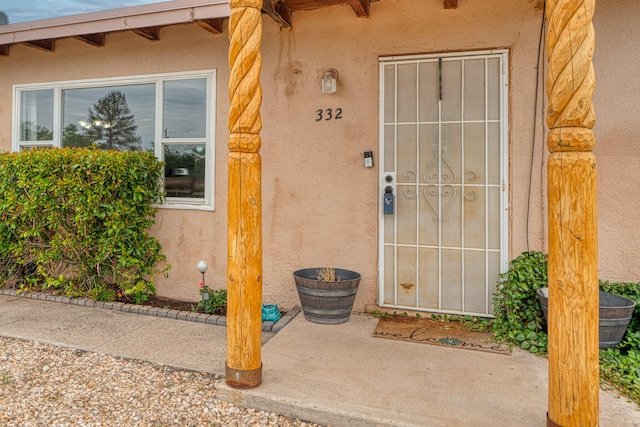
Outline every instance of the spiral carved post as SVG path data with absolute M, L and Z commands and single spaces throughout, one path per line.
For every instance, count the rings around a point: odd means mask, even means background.
M 230 70 L 229 90 L 230 104 L 228 123 L 230 134 L 228 145 L 230 153 L 228 159 L 228 255 L 227 278 L 228 303 L 227 308 L 227 343 L 226 384 L 237 388 L 254 388 L 262 383 L 261 341 L 262 317 L 262 224 L 260 132 L 262 126 L 260 114 L 262 92 L 259 80 L 262 60 L 260 50 L 262 35 L 261 0 L 230 0 L 231 11 L 229 22 L 230 44 L 229 56 Z
M 549 246 L 549 308 L 548 313 L 549 351 L 549 381 L 548 426 L 597 426 L 599 413 L 599 364 L 598 345 L 599 299 L 597 247 L 596 166 L 594 151 L 595 139 L 592 129 L 596 121 L 592 101 L 595 83 L 592 61 L 595 39 L 592 21 L 596 0 L 547 0 L 548 35 L 547 40 L 547 52 L 549 63 L 547 78 L 547 94 L 548 100 L 547 123 L 550 130 L 547 141 L 549 153 L 548 172 Z

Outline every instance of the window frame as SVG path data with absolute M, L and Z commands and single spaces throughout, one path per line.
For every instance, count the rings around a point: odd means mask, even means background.
M 215 165 L 216 69 L 203 70 L 182 72 L 125 76 L 106 78 L 74 80 L 13 85 L 12 144 L 12 151 L 19 151 L 24 147 L 62 147 L 63 114 L 62 95 L 63 90 L 116 86 L 123 86 L 141 84 L 155 84 L 155 112 L 154 155 L 164 162 L 164 145 L 179 145 L 199 143 L 205 145 L 205 189 L 204 198 L 191 198 L 167 197 L 159 208 L 202 210 L 214 211 Z M 163 132 L 164 92 L 164 82 L 170 81 L 196 79 L 201 78 L 206 79 L 205 136 L 200 138 L 164 138 Z M 21 115 L 21 94 L 26 91 L 42 90 L 53 89 L 53 139 L 46 141 L 22 141 L 20 121 Z

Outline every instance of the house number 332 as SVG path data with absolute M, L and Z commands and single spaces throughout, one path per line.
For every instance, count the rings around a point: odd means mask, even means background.
M 316 122 L 324 120 L 327 121 L 332 120 L 337 120 L 342 118 L 342 114 L 343 112 L 342 108 L 337 108 L 334 110 L 330 108 L 325 110 L 321 109 L 316 110 Z

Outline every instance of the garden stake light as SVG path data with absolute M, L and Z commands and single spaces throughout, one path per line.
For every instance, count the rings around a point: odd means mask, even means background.
M 200 288 L 205 290 L 205 291 L 201 292 L 201 295 L 202 301 L 208 301 L 210 298 L 210 294 L 206 290 L 205 283 L 205 273 L 208 269 L 208 265 L 206 261 L 202 260 L 201 260 L 197 263 L 197 267 L 198 271 L 202 274 L 202 280 L 200 283 Z

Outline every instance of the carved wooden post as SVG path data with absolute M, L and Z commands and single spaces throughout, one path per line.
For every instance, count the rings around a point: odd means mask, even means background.
M 229 56 L 230 70 L 229 90 L 230 104 L 228 123 L 230 132 L 228 166 L 228 259 L 227 284 L 228 290 L 226 383 L 237 388 L 253 388 L 261 384 L 262 378 L 261 348 L 262 306 L 262 224 L 260 132 L 262 126 L 260 114 L 262 92 L 259 80 L 262 60 L 260 50 L 262 35 L 261 0 L 230 0 L 231 11 L 229 22 L 230 44 Z
M 596 0 L 547 0 L 548 35 L 547 40 L 547 53 L 549 60 L 547 79 L 547 94 L 549 102 L 547 121 L 550 130 L 547 142 L 550 153 L 548 165 L 549 227 L 549 304 L 548 321 L 549 343 L 549 395 L 548 426 L 597 426 L 599 413 L 599 384 L 598 333 L 599 301 L 597 251 L 596 164 L 593 152 L 595 141 L 592 129 L 596 121 L 592 101 L 595 81 L 592 63 L 595 41 L 592 19 Z

